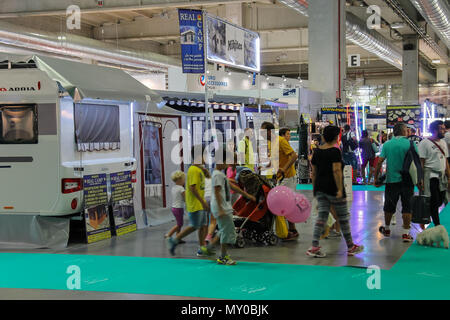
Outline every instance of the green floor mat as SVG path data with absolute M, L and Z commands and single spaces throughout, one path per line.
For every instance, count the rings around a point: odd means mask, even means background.
M 378 188 L 372 185 L 353 185 L 352 188 L 353 191 L 385 191 L 385 185 L 383 185 Z M 308 190 L 313 190 L 313 188 L 312 184 L 297 184 L 296 190 L 303 190 L 305 191 Z M 417 186 L 415 189 L 415 192 L 418 192 Z
M 284 300 L 297 299 L 450 299 L 450 273 L 450 249 L 423 247 L 414 243 L 391 270 L 380 270 L 380 290 L 367 288 L 367 282 L 373 275 L 363 268 L 314 266 L 240 262 L 235 266 L 227 266 L 217 265 L 213 260 L 193 259 L 76 255 L 64 254 L 40 254 L 0 253 L 0 275 L 0 287 L 13 288 L 68 290 L 67 282 L 72 275 L 67 273 L 68 267 L 75 265 L 80 269 L 81 290 L 88 291 L 111 292 L 232 299 L 280 299 Z M 449 206 L 441 214 L 442 224 L 450 225 Z

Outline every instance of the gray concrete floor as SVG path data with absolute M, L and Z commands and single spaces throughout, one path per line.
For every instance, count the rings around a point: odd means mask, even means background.
M 321 241 L 322 248 L 327 253 L 327 257 L 322 259 L 308 257 L 305 253 L 311 244 L 314 219 L 302 224 L 297 224 L 300 236 L 296 241 L 282 242 L 275 246 L 265 246 L 250 244 L 241 249 L 232 249 L 230 255 L 237 261 L 310 265 L 366 267 L 370 265 L 377 265 L 382 269 L 390 269 L 400 258 L 411 244 L 401 242 L 401 231 L 402 223 L 400 213 L 396 216 L 397 224 L 391 228 L 391 238 L 384 238 L 378 231 L 378 227 L 384 223 L 384 218 L 382 209 L 384 198 L 383 192 L 361 192 L 353 192 L 353 200 L 351 210 L 351 223 L 354 242 L 365 246 L 365 252 L 357 256 L 347 258 L 345 240 L 337 238 L 325 239 Z M 99 255 L 153 257 L 173 258 L 169 253 L 163 236 L 174 223 L 169 223 L 160 226 L 139 230 L 133 233 L 91 244 L 75 243 L 62 250 L 43 249 L 39 250 L 10 250 L 0 249 L 0 252 L 20 252 Z M 191 299 L 187 297 L 173 297 L 111 293 L 83 292 L 73 292 L 52 290 L 0 289 L 0 299 Z M 185 238 L 186 243 L 176 247 L 176 258 L 182 258 L 197 259 L 196 254 L 198 247 L 197 233 L 194 233 Z M 302 192 L 312 200 L 312 191 Z M 417 231 L 417 225 L 412 225 L 413 237 Z

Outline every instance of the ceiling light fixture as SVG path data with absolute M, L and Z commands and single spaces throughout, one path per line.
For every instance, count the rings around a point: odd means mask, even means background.
M 433 58 L 432 63 L 437 64 L 441 63 L 441 60 L 439 59 L 434 59 Z
M 405 27 L 405 24 L 402 22 L 395 22 L 397 23 L 393 23 L 390 25 L 391 29 L 400 29 Z

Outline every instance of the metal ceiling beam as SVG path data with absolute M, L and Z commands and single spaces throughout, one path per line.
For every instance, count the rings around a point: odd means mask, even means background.
M 139 5 L 119 6 L 108 7 L 106 3 L 104 7 L 80 6 L 81 13 L 105 13 L 118 12 L 142 10 L 150 10 L 172 8 L 198 7 L 215 6 L 224 4 L 243 3 L 252 3 L 255 1 L 243 0 L 228 0 L 216 1 L 213 0 L 209 1 L 168 1 L 163 3 Z M 32 11 L 10 12 L 6 12 L 0 13 L 0 18 L 15 18 L 37 16 L 66 15 L 66 6 L 64 6 L 64 2 L 61 2 L 61 7 L 52 10 Z M 270 0 L 259 0 L 256 2 L 269 3 L 274 3 Z M 34 2 L 37 0 L 31 0 Z

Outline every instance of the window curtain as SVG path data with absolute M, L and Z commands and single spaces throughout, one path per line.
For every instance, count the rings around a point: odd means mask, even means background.
M 75 132 L 75 137 L 78 151 L 89 151 L 112 150 L 120 149 L 120 131 L 119 106 L 109 105 L 83 104 L 75 104 L 74 110 Z

